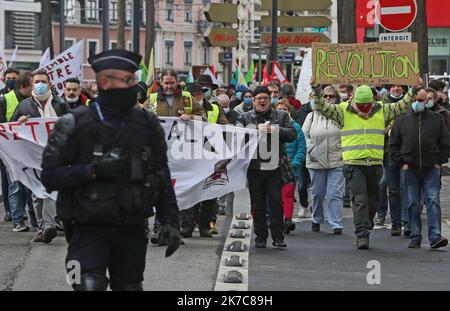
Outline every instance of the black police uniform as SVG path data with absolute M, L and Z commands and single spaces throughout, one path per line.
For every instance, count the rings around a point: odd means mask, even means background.
M 131 89 L 99 90 L 99 98 L 88 107 L 82 106 L 76 108 L 58 120 L 43 153 L 42 171 L 42 182 L 48 191 L 58 190 L 57 215 L 64 222 L 66 235 L 69 245 L 66 260 L 70 269 L 72 259 L 78 261 L 81 268 L 81 284 L 73 284 L 74 290 L 106 290 L 108 281 L 105 275 L 108 269 L 111 290 L 142 290 L 142 285 L 147 245 L 145 220 L 152 215 L 154 205 L 163 227 L 163 234 L 166 238 L 168 246 L 165 256 L 170 256 L 179 246 L 178 209 L 167 161 L 167 148 L 164 132 L 157 117 L 149 112 L 132 107 L 136 102 L 137 89 Z M 110 50 L 94 56 L 89 59 L 94 71 L 99 72 L 105 69 L 120 69 L 135 73 L 142 56 L 124 50 Z M 114 101 L 115 96 L 118 101 L 129 101 L 125 106 Z

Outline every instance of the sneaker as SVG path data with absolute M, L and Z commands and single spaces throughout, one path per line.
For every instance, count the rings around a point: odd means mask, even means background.
M 384 226 L 385 222 L 385 218 L 383 217 L 378 217 L 376 220 L 375 225 L 380 226 Z
M 181 228 L 180 233 L 181 236 L 187 238 L 192 237 L 193 229 L 194 228 Z
M 43 233 L 43 241 L 41 241 L 45 243 L 49 243 L 57 236 L 57 232 L 56 228 L 50 227 L 46 229 L 45 229 Z
M 342 228 L 336 228 L 334 229 L 333 230 L 333 234 L 336 235 L 341 235 L 343 230 Z
M 211 234 L 218 234 L 217 227 L 216 229 L 216 224 L 214 222 L 210 222 L 210 230 Z
M 15 227 L 11 230 L 14 232 L 27 232 L 31 229 L 26 225 L 24 224 L 26 223 L 21 222 L 23 223 L 20 223 L 14 226 Z
M 289 235 L 290 231 L 294 231 L 296 227 L 295 223 L 290 220 L 285 220 L 284 227 L 284 233 Z
M 298 213 L 298 218 L 306 218 L 306 209 L 304 207 L 300 207 Z
M 404 232 L 403 233 L 405 237 L 409 237 L 411 234 L 411 228 L 409 224 L 408 223 L 404 223 L 403 228 Z
M 12 220 L 12 218 L 11 213 L 7 212 L 4 217 L 4 221 L 7 222 L 11 222 Z
M 273 246 L 275 247 L 282 248 L 286 248 L 287 246 L 287 245 L 283 238 L 277 238 L 279 239 L 275 239 L 272 243 Z
M 39 242 L 43 242 L 44 236 L 43 237 L 43 232 L 39 231 L 36 236 L 32 239 L 32 241 L 37 243 Z
M 444 247 L 448 245 L 448 240 L 446 238 L 442 238 L 442 236 L 440 239 L 435 241 L 436 242 L 431 243 L 430 248 L 435 249 L 442 247 Z
M 409 244 L 408 243 L 408 248 L 420 248 L 421 244 L 421 241 L 415 240 L 411 240 Z
M 391 236 L 401 236 L 401 226 L 395 225 L 396 226 L 392 226 L 391 232 Z
M 212 234 L 210 229 L 208 228 L 199 228 L 199 233 L 201 238 L 202 237 L 212 238 Z
M 255 241 L 255 247 L 258 248 L 266 248 L 267 241 L 265 240 L 267 239 L 261 238 L 256 238 Z
M 312 231 L 315 232 L 319 232 L 320 230 L 320 224 L 315 224 L 317 223 L 312 222 Z
M 364 236 L 360 237 L 357 237 L 356 242 L 357 248 L 360 249 L 366 250 L 369 249 L 369 236 Z
M 150 240 L 151 244 L 156 245 L 157 245 L 159 241 L 158 234 L 158 233 L 153 232 L 150 237 Z

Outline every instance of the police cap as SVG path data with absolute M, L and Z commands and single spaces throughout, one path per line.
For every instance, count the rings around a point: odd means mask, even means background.
M 110 69 L 124 70 L 129 72 L 134 73 L 139 69 L 139 65 L 141 61 L 142 56 L 133 52 L 122 49 L 111 49 L 103 52 L 92 56 L 88 58 L 88 61 L 95 73 L 105 70 Z

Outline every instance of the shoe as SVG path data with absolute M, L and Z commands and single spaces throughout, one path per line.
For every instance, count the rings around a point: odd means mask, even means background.
M 420 248 L 421 244 L 421 242 L 416 240 L 411 240 L 409 244 L 408 243 L 408 248 Z
M 4 217 L 4 221 L 7 222 L 11 222 L 12 220 L 12 218 L 11 213 L 7 212 Z
M 44 235 L 43 237 L 43 232 L 39 231 L 36 236 L 32 239 L 32 241 L 37 243 L 39 242 L 43 242 Z
M 210 230 L 211 234 L 218 234 L 217 227 L 216 229 L 216 224 L 214 222 L 210 222 Z
M 56 228 L 51 227 L 46 229 L 45 229 L 43 233 L 43 241 L 41 241 L 45 243 L 49 243 L 57 236 L 57 232 Z
M 344 229 L 339 228 L 335 228 L 334 230 L 333 228 L 333 234 L 336 235 L 341 235 L 343 230 Z
M 210 229 L 208 228 L 199 228 L 199 233 L 201 238 L 202 237 L 212 238 L 212 234 Z
M 396 225 L 392 227 L 391 232 L 391 236 L 401 236 L 401 226 Z
M 363 249 L 365 250 L 369 249 L 369 236 L 363 236 L 361 237 L 357 237 L 356 242 L 358 250 L 359 249 Z
M 20 223 L 14 226 L 15 227 L 11 230 L 14 232 L 27 232 L 31 229 L 26 225 L 24 224 L 26 223 L 21 222 L 23 223 Z
M 272 243 L 272 244 L 274 247 L 285 248 L 287 247 L 287 245 L 283 238 L 277 238 L 279 239 L 275 239 Z
M 289 235 L 290 231 L 294 231 L 296 227 L 295 223 L 290 220 L 285 220 L 284 229 L 284 233 Z
M 448 245 L 448 240 L 446 238 L 442 238 L 442 236 L 440 239 L 435 241 L 436 242 L 431 243 L 430 248 L 432 249 L 436 249 L 442 247 L 444 247 Z
M 267 239 L 260 238 L 256 238 L 255 241 L 255 247 L 258 248 L 266 248 L 267 241 L 265 240 Z
M 409 237 L 411 234 L 411 228 L 409 224 L 408 223 L 404 223 L 403 228 L 404 232 L 403 230 L 403 234 L 405 237 Z
M 306 209 L 304 207 L 300 207 L 298 213 L 298 218 L 306 218 Z
M 153 232 L 150 237 L 150 240 L 151 244 L 155 244 L 154 245 L 158 244 L 158 234 L 154 232 Z
M 315 232 L 319 232 L 320 230 L 320 224 L 317 224 L 313 222 L 312 225 L 312 231 Z
M 180 235 L 183 237 L 187 238 L 192 237 L 193 229 L 193 227 L 191 231 L 191 228 L 182 228 L 180 231 Z
M 383 217 L 378 217 L 375 223 L 375 225 L 380 226 L 384 226 L 385 222 L 385 218 Z
M 29 219 L 27 214 L 24 214 L 22 217 L 23 220 L 25 221 Z

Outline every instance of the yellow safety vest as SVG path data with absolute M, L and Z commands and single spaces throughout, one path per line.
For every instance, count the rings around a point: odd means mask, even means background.
M 153 93 L 151 94 L 150 95 L 150 110 L 156 114 L 157 110 L 157 101 L 158 93 Z M 189 100 L 189 106 L 188 106 L 184 108 L 188 108 L 190 111 L 189 115 L 190 114 L 192 114 L 192 98 L 190 92 L 184 91 L 182 91 L 182 95 L 183 97 L 187 97 Z
M 348 164 L 361 165 L 369 166 L 382 164 L 384 155 L 385 122 L 383 104 L 380 102 L 382 108 L 371 117 L 367 119 L 363 119 L 358 115 L 347 110 L 350 102 L 344 102 L 340 104 L 344 117 L 344 125 L 341 131 L 342 153 L 344 162 Z
M 208 122 L 213 123 L 217 123 L 218 121 L 220 111 L 218 105 L 216 104 L 211 103 L 211 105 L 213 109 L 212 111 L 207 111 Z
M 5 95 L 6 103 L 7 103 L 6 120 L 9 122 L 16 109 L 19 104 L 18 98 L 17 97 L 14 91 L 10 91 Z

